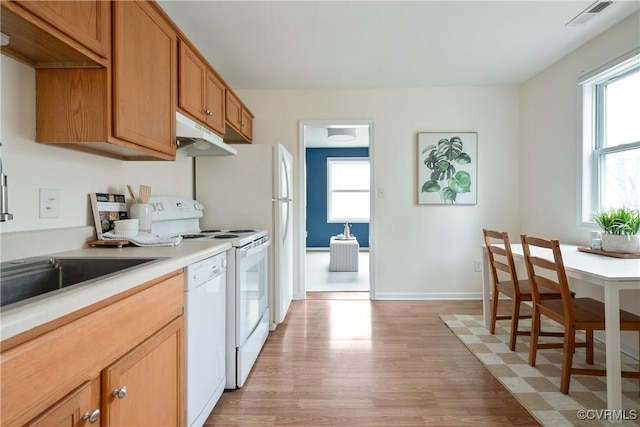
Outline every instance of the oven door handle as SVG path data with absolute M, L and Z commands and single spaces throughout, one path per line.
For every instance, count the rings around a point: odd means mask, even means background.
M 261 251 L 266 250 L 269 245 L 271 244 L 270 240 L 268 240 L 258 246 L 253 247 L 249 248 L 240 248 L 240 256 L 243 257 L 248 257 L 253 255 Z

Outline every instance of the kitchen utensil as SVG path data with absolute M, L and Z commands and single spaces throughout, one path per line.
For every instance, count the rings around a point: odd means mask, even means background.
M 128 191 L 133 204 L 137 203 L 136 197 L 132 186 L 127 184 Z
M 139 192 L 140 203 L 146 204 L 148 203 L 151 196 L 151 187 L 149 186 L 144 185 L 140 185 Z

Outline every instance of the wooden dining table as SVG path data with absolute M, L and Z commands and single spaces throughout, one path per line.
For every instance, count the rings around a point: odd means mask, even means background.
M 607 409 L 614 410 L 622 410 L 621 367 L 621 344 L 619 311 L 620 307 L 620 290 L 631 290 L 640 291 L 640 259 L 624 259 L 582 252 L 574 245 L 561 244 L 561 251 L 567 277 L 571 279 L 576 279 L 602 287 L 604 292 L 605 318 L 605 337 L 606 357 Z M 492 289 L 492 284 L 486 248 L 483 246 L 483 313 L 485 326 L 489 326 L 491 315 L 490 305 Z M 522 244 L 511 244 L 515 262 L 524 263 Z M 532 246 L 532 255 L 543 257 L 552 260 L 552 252 Z M 570 280 L 573 290 L 576 290 L 575 281 Z M 640 301 L 640 292 L 636 296 Z

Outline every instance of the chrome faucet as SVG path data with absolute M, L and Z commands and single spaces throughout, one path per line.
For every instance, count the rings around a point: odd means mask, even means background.
M 1 157 L 0 160 L 0 222 L 3 222 L 14 219 L 12 213 L 8 213 L 8 206 L 7 177 L 3 171 Z M 0 143 L 0 147 L 3 145 Z

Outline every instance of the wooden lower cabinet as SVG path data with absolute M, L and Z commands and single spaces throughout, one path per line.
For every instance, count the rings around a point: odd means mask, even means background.
M 141 285 L 125 295 L 112 297 L 112 301 L 102 302 L 96 307 L 83 309 L 81 314 L 71 313 L 68 318 L 55 320 L 55 328 L 47 324 L 41 326 L 42 334 L 28 330 L 30 338 L 17 344 L 3 342 L 0 357 L 0 425 L 69 426 L 184 426 L 186 419 L 184 403 L 185 371 L 185 340 L 183 308 L 184 275 L 176 272 Z
M 104 407 L 103 426 L 120 426 L 124 425 L 143 426 L 184 426 L 183 384 L 184 380 L 182 373 L 184 336 L 183 318 L 178 318 L 155 335 L 102 372 L 102 384 Z
M 100 386 L 99 379 L 97 378 L 92 381 L 88 381 L 61 400 L 35 419 L 28 423 L 27 426 L 32 427 L 79 427 L 88 423 L 96 426 L 100 426 Z

